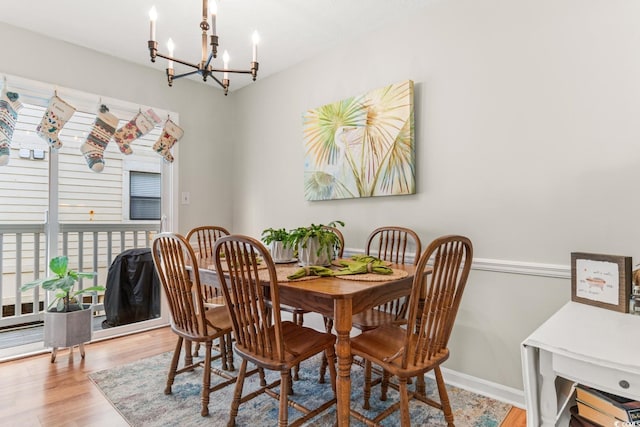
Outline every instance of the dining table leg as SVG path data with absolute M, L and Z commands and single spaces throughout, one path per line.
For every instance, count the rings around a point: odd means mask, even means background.
M 336 396 L 337 394 L 337 425 L 341 427 L 350 425 L 350 410 L 351 380 L 350 376 L 351 366 L 350 334 L 352 327 L 352 303 L 350 299 L 336 299 L 334 302 L 334 325 L 337 335 L 336 351 L 338 368 L 337 373 Z

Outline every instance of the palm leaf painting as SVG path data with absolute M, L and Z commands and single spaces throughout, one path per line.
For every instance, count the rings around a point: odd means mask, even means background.
M 415 186 L 413 82 L 409 80 L 307 111 L 303 117 L 303 130 L 305 150 L 304 177 L 305 200 L 323 200 L 407 194 L 415 194 Z

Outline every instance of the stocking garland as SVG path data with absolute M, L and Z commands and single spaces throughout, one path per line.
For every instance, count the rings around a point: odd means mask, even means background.
M 64 101 L 56 95 L 55 95 L 50 99 L 48 107 L 36 130 L 37 134 L 42 138 L 53 148 L 58 149 L 62 147 L 63 143 L 59 140 L 58 135 L 61 130 L 76 110 L 74 107 Z
M 167 119 L 159 139 L 156 142 L 153 147 L 153 150 L 161 155 L 169 162 L 173 162 L 174 159 L 170 151 L 174 144 L 183 136 L 184 132 L 182 128 L 181 128 L 169 119 Z
M 10 147 L 19 110 L 23 107 L 19 100 L 18 102 L 19 95 L 14 92 L 7 92 L 5 83 L 0 98 L 0 166 L 8 165 L 10 154 Z
M 133 117 L 130 121 L 115 132 L 114 138 L 121 152 L 126 155 L 132 154 L 133 151 L 130 145 L 133 141 L 150 132 L 160 120 L 154 112 L 150 109 L 146 113 L 141 111 Z
M 95 172 L 101 172 L 104 168 L 104 151 L 115 132 L 119 120 L 114 114 L 110 113 L 108 109 L 105 105 L 101 105 L 100 109 L 95 120 L 91 131 L 88 136 L 86 141 L 81 145 L 80 149 L 84 156 L 89 168 Z

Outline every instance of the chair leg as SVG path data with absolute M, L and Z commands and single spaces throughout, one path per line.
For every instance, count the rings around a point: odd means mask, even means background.
M 332 346 L 328 348 L 322 354 L 327 358 L 328 362 L 329 372 L 332 389 L 335 395 L 337 391 L 337 385 L 336 380 L 337 374 L 336 363 L 336 357 L 335 348 Z
M 219 338 L 219 348 L 221 363 L 221 369 L 226 371 L 228 370 L 227 357 L 227 348 L 225 335 L 221 335 Z
M 320 369 L 319 374 L 319 383 L 324 384 L 325 382 L 325 375 L 327 367 L 327 357 L 323 352 L 322 356 L 322 360 Z M 333 326 L 333 319 L 328 317 L 324 317 L 325 329 L 326 333 L 331 333 Z
M 289 390 L 290 386 L 291 378 L 289 370 L 286 369 L 281 372 L 280 397 L 279 400 L 279 420 L 278 427 L 286 427 L 288 424 L 288 394 L 285 390 Z
M 193 354 L 192 352 L 193 357 L 198 357 L 199 355 L 200 344 L 201 343 L 197 342 L 194 347 Z
M 227 363 L 230 371 L 234 371 L 235 370 L 233 358 L 233 340 L 232 335 L 231 333 L 227 334 L 225 341 L 226 345 L 226 347 L 225 351 L 227 358 Z
M 299 326 L 303 326 L 304 321 L 304 317 L 303 313 L 295 313 L 294 311 L 293 316 L 293 322 Z M 293 367 L 293 376 L 292 376 L 294 381 L 298 381 L 299 379 L 299 364 L 298 364 Z M 293 394 L 293 391 L 291 387 L 291 393 L 289 394 Z
M 422 396 L 426 396 L 426 386 L 425 382 L 424 375 L 419 375 L 416 379 L 416 393 L 422 395 Z
M 264 370 L 263 368 L 258 368 L 259 372 L 260 386 L 262 387 L 266 386 L 266 382 Z
M 233 399 L 232 400 L 229 418 L 228 427 L 235 427 L 235 420 L 238 414 L 238 411 L 241 400 L 243 389 L 246 372 L 247 365 L 247 361 L 243 358 L 240 368 L 236 382 Z
M 363 407 L 366 410 L 370 409 L 370 403 L 371 385 L 372 365 L 370 361 L 365 359 L 364 376 Z
M 203 377 L 202 384 L 202 394 L 201 399 L 202 401 L 201 416 L 207 416 L 209 412 L 208 408 L 210 391 L 211 371 L 211 361 L 212 341 L 207 341 L 205 349 L 205 357 Z
M 448 395 L 441 371 L 439 366 L 434 368 L 434 372 L 439 394 L 443 412 L 444 412 L 444 416 L 447 423 L 448 427 L 454 427 L 454 419 Z
M 407 384 L 407 378 L 400 378 L 399 381 L 400 407 L 401 427 L 410 427 L 409 401 L 408 391 Z
M 172 390 L 171 390 L 176 374 L 179 359 L 182 348 L 183 342 L 183 338 L 178 336 L 178 340 L 175 348 L 170 367 L 167 380 L 166 386 L 164 392 L 165 395 L 171 394 Z
M 384 370 L 383 369 L 383 373 L 381 383 L 381 393 L 380 400 L 382 401 L 386 401 L 387 399 L 388 386 L 389 382 L 390 375 L 388 371 Z
M 193 364 L 192 343 L 192 342 L 188 340 L 184 340 L 185 352 L 185 358 L 184 362 L 185 366 L 188 366 Z

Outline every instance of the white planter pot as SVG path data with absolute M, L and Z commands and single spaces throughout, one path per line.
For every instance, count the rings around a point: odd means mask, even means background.
M 285 248 L 282 241 L 272 241 L 269 247 L 273 261 L 279 263 L 290 262 L 293 258 L 293 249 L 289 247 Z
M 92 324 L 91 319 L 92 311 L 90 305 L 83 305 L 85 308 L 81 310 L 69 312 L 56 312 L 46 311 L 44 315 L 44 346 L 49 347 L 57 348 L 70 347 L 91 341 L 92 331 Z
M 326 251 L 322 251 L 319 255 L 317 253 L 319 244 L 316 238 L 312 238 L 308 240 L 306 249 L 299 245 L 298 250 L 298 254 L 299 264 L 303 266 L 312 265 L 317 265 L 326 266 L 330 264 L 330 260 L 327 256 Z

